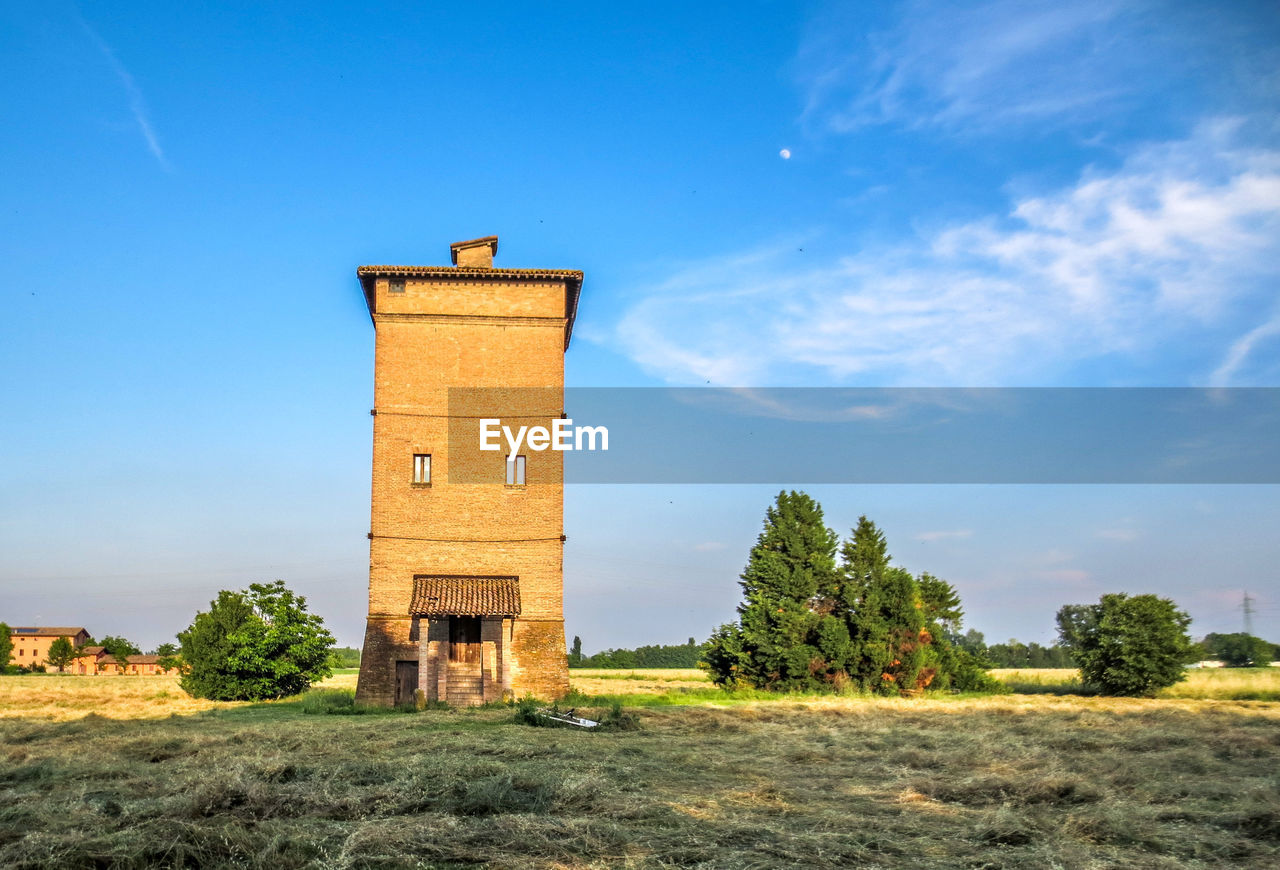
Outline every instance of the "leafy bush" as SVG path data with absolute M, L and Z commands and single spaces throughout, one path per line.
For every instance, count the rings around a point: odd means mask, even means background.
M 281 580 L 271 584 L 253 584 L 242 592 L 221 591 L 208 612 L 198 613 L 190 626 L 178 635 L 183 663 L 181 686 L 191 696 L 216 700 L 256 700 L 280 698 L 301 693 L 315 681 L 331 675 L 329 654 L 334 640 L 319 616 L 307 612 L 305 599 L 289 591 Z
M 597 730 L 620 731 L 635 731 L 641 728 L 639 717 L 635 714 L 626 711 L 620 702 L 614 702 L 609 709 L 600 719 L 600 724 Z
M 531 696 L 525 696 L 516 703 L 513 719 L 516 724 L 521 724 L 533 727 L 555 727 L 561 724 L 548 719 L 539 712 L 545 707 L 541 701 Z M 559 709 L 554 706 L 550 709 L 555 710 Z
M 1105 594 L 1096 605 L 1070 605 L 1062 607 L 1057 616 L 1061 641 L 1078 663 L 1084 685 L 1098 688 L 1103 695 L 1149 696 L 1186 678 L 1185 663 L 1193 646 L 1186 632 L 1191 618 L 1170 600 L 1151 595 Z

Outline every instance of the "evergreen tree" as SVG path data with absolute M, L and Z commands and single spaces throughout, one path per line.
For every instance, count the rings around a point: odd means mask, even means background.
M 846 608 L 854 609 L 865 596 L 868 590 L 882 580 L 891 560 L 885 535 L 863 514 L 848 540 L 841 545 L 842 566 L 839 598 Z
M 13 646 L 11 635 L 11 628 L 5 622 L 0 622 L 0 674 L 4 674 L 7 671 L 12 654 Z
M 987 664 L 981 653 L 958 647 L 963 617 L 959 596 L 950 584 L 927 573 L 918 578 L 891 563 L 884 534 L 864 515 L 840 549 L 840 568 L 834 568 L 835 535 L 825 527 L 820 506 L 803 493 L 783 492 L 767 513 L 763 529 L 741 577 L 744 598 L 738 609 L 740 620 L 717 628 L 705 647 L 701 658 L 716 683 L 726 687 L 744 685 L 772 690 L 837 689 L 854 682 L 862 690 L 885 694 L 915 694 L 928 687 L 973 691 L 998 691 L 1001 685 L 986 673 Z
M 746 656 L 743 650 L 741 626 L 735 621 L 720 626 L 712 633 L 701 661 L 715 683 L 729 689 L 737 688 L 745 675 Z
M 958 593 L 951 584 L 925 571 L 916 578 L 926 621 L 939 629 L 949 637 L 957 636 L 963 622 L 963 611 Z
M 583 658 L 582 649 L 582 642 L 580 637 L 575 635 L 573 639 L 572 647 L 568 656 L 568 663 L 570 667 L 576 667 L 581 666 Z
M 733 644 L 724 650 L 709 650 L 707 659 L 716 682 L 725 682 L 730 675 L 717 669 L 715 663 L 735 662 L 734 678 L 762 688 L 778 690 L 813 688 L 836 671 L 844 670 L 844 662 L 826 660 L 818 644 L 832 632 L 819 632 L 823 614 L 814 610 L 821 591 L 829 596 L 836 588 L 835 563 L 836 535 L 824 525 L 821 507 L 805 493 L 783 491 L 767 511 L 764 526 L 740 579 L 745 599 L 739 607 L 740 625 L 734 632 L 713 634 L 711 646 L 726 642 Z
M 59 637 L 52 642 L 46 657 L 47 663 L 51 666 L 56 667 L 59 673 L 64 673 L 66 667 L 76 658 L 76 651 L 70 640 L 65 637 Z
M 926 667 L 932 662 L 928 655 L 934 638 L 926 627 L 922 603 L 915 578 L 903 568 L 892 566 L 885 571 L 879 585 L 873 588 L 868 602 L 880 612 L 871 619 L 873 623 L 885 626 L 887 632 L 881 637 L 864 640 L 863 656 L 883 665 L 877 681 L 874 671 L 865 685 L 870 689 L 882 694 L 913 693 L 928 686 L 936 673 L 936 660 L 931 660 L 935 667 Z
M 895 624 L 894 617 L 899 608 L 893 598 L 906 594 L 909 601 L 916 598 L 915 590 L 908 588 L 901 575 L 892 573 L 886 537 L 864 514 L 841 549 L 843 575 L 838 597 L 845 611 L 851 643 L 850 677 L 864 690 L 888 694 L 900 691 L 897 672 L 903 663 L 896 648 L 901 640 L 901 627 Z M 908 670 L 915 663 L 907 663 Z

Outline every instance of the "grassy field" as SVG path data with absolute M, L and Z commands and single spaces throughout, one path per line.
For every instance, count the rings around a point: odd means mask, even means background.
M 1280 668 L 1206 668 L 1189 670 L 1186 680 L 1159 692 L 1156 697 L 1172 699 L 1182 698 L 1197 699 L 1280 701 Z M 1081 694 L 1084 690 L 1075 669 L 998 669 L 990 672 L 1011 686 L 1016 692 L 1027 693 Z
M 0 679 L 0 865 L 8 867 L 244 866 L 249 867 L 673 867 L 1128 867 L 1270 867 L 1280 865 L 1280 704 L 1204 697 L 1128 700 L 1042 694 L 918 699 L 805 698 L 671 705 L 708 691 L 695 672 L 575 672 L 573 683 L 585 692 L 602 683 L 636 699 L 641 730 L 593 733 L 516 725 L 510 708 L 357 716 L 305 715 L 303 701 L 217 705 L 186 700 L 171 678 L 12 677 Z M 1193 674 L 1201 693 L 1242 691 L 1232 680 L 1268 678 L 1252 674 Z M 326 688 L 342 694 L 354 684 L 354 674 L 340 674 Z

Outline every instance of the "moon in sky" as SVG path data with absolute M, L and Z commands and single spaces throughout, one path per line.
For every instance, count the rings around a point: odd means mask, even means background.
M 780 150 L 779 154 L 782 159 L 786 160 L 790 159 L 791 155 L 791 151 L 786 148 Z

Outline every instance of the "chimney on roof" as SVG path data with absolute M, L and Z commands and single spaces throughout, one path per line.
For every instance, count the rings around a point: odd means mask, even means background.
M 452 261 L 455 266 L 475 268 L 493 268 L 493 258 L 497 251 L 498 241 L 498 236 L 488 236 L 486 237 L 453 243 L 450 247 Z

